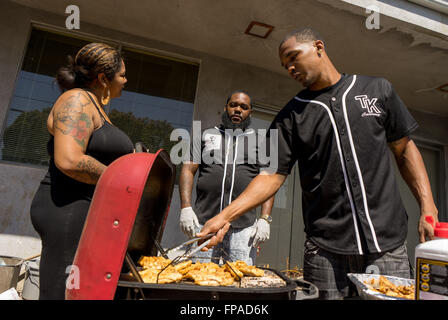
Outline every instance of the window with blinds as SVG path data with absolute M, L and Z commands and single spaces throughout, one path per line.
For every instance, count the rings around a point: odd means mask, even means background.
M 140 51 L 130 48 L 122 48 L 123 57 L 126 65 L 128 82 L 120 98 L 114 99 L 106 109 L 112 122 L 130 136 L 134 143 L 143 142 L 152 153 L 162 148 L 169 152 L 174 143 L 169 138 L 173 129 L 178 128 L 190 129 L 192 121 L 195 94 L 199 68 L 198 64 Z M 21 68 L 18 75 L 14 92 L 9 105 L 8 113 L 1 140 L 0 153 L 2 160 L 44 166 L 48 165 L 49 159 L 47 144 L 50 136 L 46 127 L 47 118 L 53 104 L 61 93 L 54 77 L 59 68 L 67 63 L 67 55 L 74 56 L 80 48 L 91 41 L 33 28 Z
M 67 56 L 71 55 L 89 42 L 81 39 L 65 37 L 36 29 L 32 31 L 21 69 L 18 75 L 14 92 L 10 101 L 6 124 L 3 130 L 1 153 L 1 160 L 40 165 L 47 165 L 49 160 L 46 147 L 49 138 L 49 134 L 46 128 L 47 117 L 60 92 L 54 77 L 59 67 L 67 64 Z

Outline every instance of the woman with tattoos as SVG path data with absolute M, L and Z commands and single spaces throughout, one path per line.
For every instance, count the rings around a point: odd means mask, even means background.
M 99 43 L 92 43 L 85 46 L 79 51 L 74 59 L 69 58 L 69 65 L 60 69 L 56 78 L 62 93 L 54 104 L 47 121 L 47 127 L 51 136 L 48 145 L 48 151 L 51 158 L 48 172 L 42 181 L 31 205 L 31 221 L 42 240 L 42 250 L 40 264 L 40 299 L 65 299 L 66 279 L 75 254 L 97 181 L 102 173 L 109 164 L 121 156 L 133 152 L 133 143 L 125 133 L 113 125 L 104 110 L 104 106 L 113 98 L 119 97 L 126 82 L 124 63 L 119 52 L 115 48 Z

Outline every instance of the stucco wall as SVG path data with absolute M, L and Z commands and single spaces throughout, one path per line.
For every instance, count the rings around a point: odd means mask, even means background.
M 13 165 L 8 165 L 0 164 L 0 205 L 1 209 L 0 222 L 0 255 L 27 257 L 39 253 L 41 248 L 40 241 L 36 241 L 38 236 L 31 224 L 29 216 L 29 209 L 33 197 L 39 183 L 46 171 L 38 168 Z

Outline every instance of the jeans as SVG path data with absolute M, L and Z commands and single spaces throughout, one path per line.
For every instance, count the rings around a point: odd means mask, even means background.
M 311 282 L 319 288 L 319 299 L 324 299 L 335 300 L 357 295 L 356 286 L 347 278 L 347 273 L 376 273 L 404 278 L 411 278 L 410 262 L 407 254 L 406 243 L 391 251 L 378 253 L 370 253 L 362 255 L 346 255 L 336 254 L 325 250 L 319 247 L 310 240 L 308 238 L 305 242 L 304 257 L 304 280 Z
M 199 250 L 192 258 L 192 262 L 199 262 L 203 263 L 210 262 L 220 263 L 220 260 L 234 262 L 238 260 L 244 261 L 249 265 L 255 265 L 255 262 L 257 253 L 257 249 L 252 246 L 253 238 L 251 235 L 255 227 L 253 225 L 246 228 L 235 228 L 231 227 L 224 237 L 223 242 L 222 242 L 205 252 Z M 197 233 L 203 228 L 202 224 L 196 231 Z

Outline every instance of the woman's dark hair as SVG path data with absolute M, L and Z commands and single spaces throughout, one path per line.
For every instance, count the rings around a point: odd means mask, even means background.
M 74 88 L 86 88 L 100 73 L 104 73 L 108 80 L 112 80 L 117 72 L 120 70 L 121 62 L 122 58 L 120 53 L 117 49 L 102 43 L 90 43 L 81 48 L 74 59 L 70 55 L 68 58 L 68 65 L 59 69 L 56 76 L 56 80 L 61 90 L 64 91 Z

